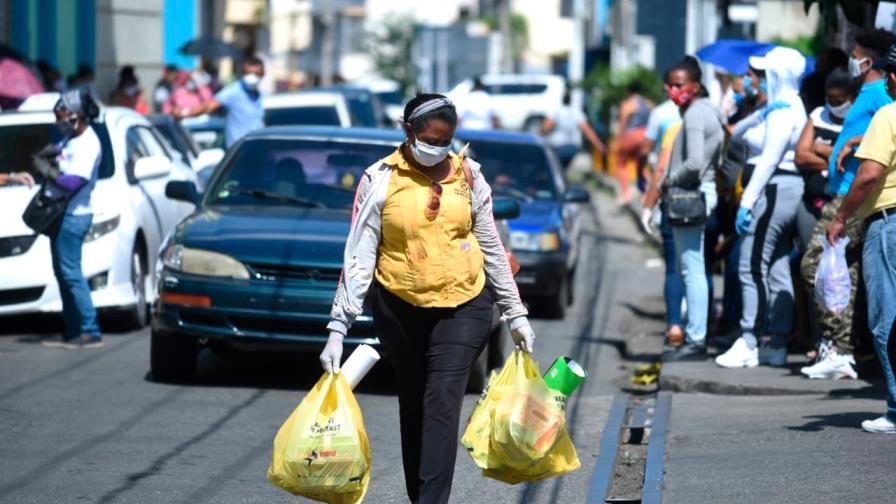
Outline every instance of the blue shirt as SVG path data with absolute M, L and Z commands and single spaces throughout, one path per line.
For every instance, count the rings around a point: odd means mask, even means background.
M 864 135 L 874 115 L 880 108 L 893 102 L 886 89 L 886 81 L 882 79 L 877 81 L 863 84 L 859 94 L 844 120 L 843 127 L 834 146 L 829 162 L 829 168 L 828 191 L 833 195 L 844 195 L 848 193 L 860 163 L 854 156 L 850 156 L 845 159 L 843 164 L 845 171 L 841 173 L 837 171 L 836 163 L 839 153 L 847 141 L 852 137 Z
M 262 102 L 262 97 L 260 93 L 253 99 L 244 87 L 241 81 L 236 81 L 221 89 L 215 96 L 216 101 L 227 108 L 225 127 L 225 146 L 229 147 L 251 131 L 264 127 L 264 112 Z

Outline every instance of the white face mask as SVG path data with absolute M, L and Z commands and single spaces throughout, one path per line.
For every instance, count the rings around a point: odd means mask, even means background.
M 857 78 L 865 73 L 861 67 L 865 63 L 870 61 L 869 58 L 855 59 L 857 58 L 850 57 L 848 62 L 848 66 L 850 74 L 853 78 Z
M 835 117 L 841 119 L 845 118 L 852 106 L 852 101 L 846 101 L 838 106 L 834 107 L 829 103 L 825 103 L 830 113 Z
M 423 166 L 429 167 L 437 164 L 446 158 L 450 150 L 450 145 L 442 147 L 429 145 L 417 139 L 414 143 L 409 145 L 412 155 L 417 162 Z
M 251 73 L 246 73 L 242 78 L 243 83 L 245 84 L 248 89 L 253 90 L 257 88 L 261 80 L 261 79 L 257 74 Z

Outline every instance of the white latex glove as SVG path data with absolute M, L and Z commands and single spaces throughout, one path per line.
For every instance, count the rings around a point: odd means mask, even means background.
M 329 335 L 327 343 L 319 358 L 324 370 L 329 373 L 339 373 L 341 366 L 341 360 L 343 349 L 343 340 L 344 336 L 339 332 L 331 331 Z
M 530 325 L 527 322 L 516 329 L 511 330 L 511 335 L 516 348 L 530 353 L 534 350 L 534 343 L 536 338 L 535 334 Z
M 652 233 L 653 223 L 653 210 L 649 208 L 642 208 L 640 216 L 640 223 L 644 231 L 648 233 Z

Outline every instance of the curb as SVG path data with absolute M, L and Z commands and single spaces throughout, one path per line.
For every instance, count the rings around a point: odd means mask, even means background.
M 794 389 L 763 386 L 737 385 L 733 384 L 687 378 L 661 373 L 659 381 L 659 389 L 679 393 L 704 393 L 720 395 L 730 395 L 734 396 L 745 395 L 768 396 L 797 395 L 811 395 L 826 394 L 827 392 L 816 390 Z

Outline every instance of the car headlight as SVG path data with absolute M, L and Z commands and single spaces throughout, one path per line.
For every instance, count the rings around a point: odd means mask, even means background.
M 515 250 L 522 251 L 548 252 L 560 250 L 560 238 L 557 232 L 535 232 L 515 231 L 511 233 L 511 248 Z
M 162 255 L 162 261 L 166 267 L 179 271 L 190 274 L 219 277 L 229 277 L 247 280 L 250 276 L 246 267 L 240 262 L 234 258 L 224 254 L 205 250 L 186 247 L 182 245 L 174 245 L 166 249 Z
M 119 226 L 120 216 L 115 216 L 117 217 L 100 222 L 92 224 L 87 233 L 84 239 L 85 243 L 94 241 L 109 233 L 113 232 Z

